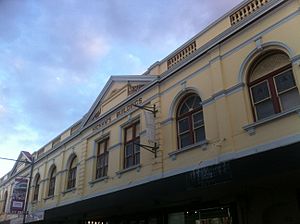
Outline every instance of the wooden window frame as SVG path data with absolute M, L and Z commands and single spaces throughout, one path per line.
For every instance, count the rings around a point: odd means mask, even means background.
M 38 201 L 39 190 L 40 186 L 40 176 L 39 174 L 36 178 L 35 183 L 33 195 L 33 199 L 34 203 L 36 201 Z
M 53 169 L 52 167 L 51 173 L 49 179 L 49 183 L 48 196 L 51 197 L 49 196 L 54 196 L 55 189 L 56 175 L 56 167 L 54 167 Z
M 137 126 L 140 125 L 140 121 L 137 121 L 124 128 L 124 169 L 126 169 L 136 165 L 140 164 L 140 146 L 134 143 L 140 143 L 140 133 L 137 133 Z M 132 144 L 133 150 L 132 148 L 133 154 L 128 156 L 126 153 L 126 147 L 131 144 Z M 129 140 L 127 140 L 127 129 L 128 131 L 131 127 L 132 129 L 132 138 Z M 132 164 L 128 164 L 128 160 L 131 159 L 133 160 Z
M 108 168 L 108 158 L 109 154 L 108 149 L 108 144 L 109 138 L 105 138 L 105 139 L 98 142 L 97 145 L 97 156 L 96 169 L 96 173 L 95 178 L 98 179 L 107 176 Z M 102 153 L 101 154 L 101 149 L 100 145 L 103 144 L 104 144 L 104 148 Z M 102 163 L 103 161 L 103 165 Z
M 74 158 L 73 157 L 70 163 L 68 174 L 67 186 L 67 190 L 74 188 L 75 188 L 76 184 L 77 167 L 77 163 L 73 168 L 72 166 L 75 161 L 77 158 L 75 155 Z
M 6 190 L 4 194 L 4 199 L 3 203 L 2 212 L 5 213 L 6 207 L 8 197 L 8 193 Z
M 254 101 L 252 93 L 252 88 L 259 84 L 264 83 L 262 82 L 267 82 L 268 86 L 269 98 L 271 100 L 274 110 L 274 114 L 276 114 L 280 113 L 284 111 L 281 105 L 281 102 L 279 96 L 283 92 L 279 93 L 278 94 L 277 85 L 276 87 L 275 77 L 279 76 L 285 73 L 286 72 L 291 71 L 295 82 L 295 79 L 291 63 L 280 68 L 265 75 L 264 76 L 252 81 L 250 81 L 251 74 L 249 75 L 248 80 L 248 89 L 251 100 L 251 107 L 255 122 L 264 118 L 259 119 L 257 114 L 256 107 Z M 291 90 L 296 88 L 297 90 L 297 87 L 296 82 L 294 87 L 284 91 L 285 92 L 287 92 Z M 270 57 L 272 57 L 271 54 Z
M 182 114 L 178 114 L 180 113 L 180 110 L 185 102 L 191 97 L 195 96 L 201 98 L 196 94 L 192 93 L 185 96 L 180 102 L 177 110 L 176 117 L 177 140 L 178 149 L 180 149 L 196 143 L 196 134 L 195 130 L 203 127 L 204 128 L 205 128 L 203 112 L 203 108 L 202 105 L 198 108 L 192 110 Z M 200 126 L 195 128 L 194 125 L 194 120 L 193 116 L 198 113 L 202 113 L 203 119 L 203 124 Z M 179 122 L 184 119 L 188 119 L 188 125 L 189 127 L 187 131 L 180 133 L 179 126 Z M 187 133 L 188 133 L 191 144 L 185 146 L 181 146 L 180 136 Z M 205 129 L 204 131 L 204 136 L 205 134 Z

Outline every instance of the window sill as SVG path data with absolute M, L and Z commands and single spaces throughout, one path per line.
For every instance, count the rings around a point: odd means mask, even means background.
M 49 196 L 43 199 L 45 200 L 45 201 L 49 199 L 54 199 L 54 195 L 50 195 L 52 196 Z
M 138 172 L 139 172 L 141 168 L 141 164 L 137 164 L 137 165 L 132 166 L 128 168 L 121 170 L 117 172 L 116 171 L 116 175 L 120 178 L 122 174 L 123 174 L 130 171 L 135 170 Z
M 178 149 L 168 154 L 172 159 L 172 160 L 176 160 L 176 158 L 178 154 L 186 152 L 195 148 L 201 147 L 204 151 L 207 147 L 208 142 L 207 140 L 203 140 L 203 141 L 190 145 L 180 149 Z
M 104 176 L 102 177 L 91 181 L 88 183 L 92 186 L 90 187 L 93 187 L 93 185 L 99 182 L 105 181 L 106 183 L 109 178 L 108 176 Z
M 76 190 L 76 188 L 74 187 L 69 189 L 68 189 L 62 192 L 63 196 L 64 195 L 70 192 L 75 192 Z
M 256 128 L 267 123 L 281 118 L 285 116 L 287 116 L 293 113 L 297 113 L 300 117 L 300 106 L 293 108 L 289 110 L 281 112 L 282 113 L 275 114 L 266 118 L 260 120 L 248 125 L 244 126 L 243 128 L 250 136 L 255 134 Z

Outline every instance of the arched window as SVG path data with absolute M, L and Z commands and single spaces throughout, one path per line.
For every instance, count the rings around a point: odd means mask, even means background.
M 35 183 L 34 188 L 33 197 L 33 201 L 37 201 L 38 199 L 40 184 L 40 176 L 38 173 L 35 178 L 35 182 L 33 183 Z
M 3 205 L 2 212 L 4 212 L 5 213 L 7 201 L 8 195 L 7 191 L 5 191 L 4 196 Z
M 55 166 L 50 169 L 49 182 L 48 196 L 53 196 L 55 191 L 55 187 L 56 175 L 56 168 Z
M 71 189 L 75 187 L 76 183 L 76 178 L 77 164 L 78 160 L 77 162 L 77 158 L 78 157 L 74 156 L 71 161 L 69 167 L 68 174 L 67 189 Z
M 205 136 L 204 123 L 202 106 L 200 97 L 195 94 L 190 94 L 183 99 L 179 105 L 177 112 L 177 122 L 178 144 L 178 148 L 182 148 L 195 143 L 205 140 Z
M 259 120 L 280 112 L 288 110 L 299 105 L 300 105 L 300 96 L 295 81 L 289 57 L 284 53 L 280 51 L 270 51 L 265 53 L 254 62 L 250 68 L 248 78 L 248 83 L 255 120 Z

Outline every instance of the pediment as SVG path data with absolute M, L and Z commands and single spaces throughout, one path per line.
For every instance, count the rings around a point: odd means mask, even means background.
M 10 174 L 12 175 L 23 169 L 26 165 L 27 164 L 29 164 L 32 160 L 32 156 L 29 152 L 23 151 L 22 150 L 18 157 L 16 162 L 15 162 L 14 166 L 11 171 Z
M 83 121 L 83 126 L 87 125 L 100 118 L 102 114 L 106 113 L 117 105 L 121 103 L 125 100 L 132 95 L 137 93 L 155 79 L 157 77 L 149 76 L 112 76 L 106 84 L 91 108 L 87 114 L 84 123 Z

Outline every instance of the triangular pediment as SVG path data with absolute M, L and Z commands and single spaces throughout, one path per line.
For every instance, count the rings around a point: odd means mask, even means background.
M 124 101 L 129 97 L 138 92 L 146 86 L 157 77 L 151 76 L 143 76 L 137 75 L 139 76 L 112 76 L 108 81 L 87 114 L 84 121 L 81 126 L 85 126 L 100 118 L 102 114 L 107 112 L 119 104 Z
M 24 151 L 21 151 L 21 152 L 18 157 L 16 162 L 15 162 L 14 166 L 11 171 L 10 174 L 12 175 L 23 169 L 24 167 L 32 161 L 32 155 L 28 152 Z

